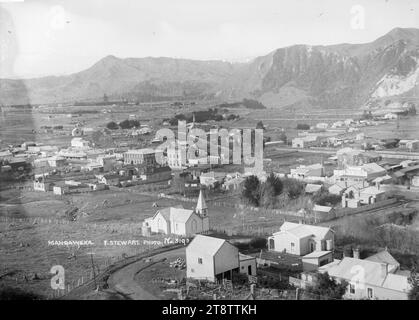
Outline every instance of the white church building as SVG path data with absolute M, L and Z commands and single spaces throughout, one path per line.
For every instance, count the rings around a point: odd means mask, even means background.
M 169 207 L 158 210 L 153 217 L 146 219 L 143 223 L 143 227 L 152 233 L 157 233 L 170 234 L 182 236 L 191 236 L 197 234 L 205 233 L 209 231 L 209 223 L 208 210 L 202 190 L 201 189 L 196 208 L 193 210 L 180 207 Z

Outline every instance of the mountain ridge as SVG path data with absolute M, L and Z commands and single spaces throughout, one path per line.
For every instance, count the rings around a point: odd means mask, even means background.
M 325 108 L 338 107 L 351 107 L 356 108 L 368 106 L 375 107 L 384 99 L 391 98 L 401 99 L 411 96 L 418 96 L 419 58 L 419 29 L 409 28 L 395 28 L 372 42 L 357 44 L 344 43 L 326 46 L 299 44 L 273 50 L 266 55 L 257 57 L 247 62 L 231 62 L 216 60 L 181 59 L 166 57 L 120 58 L 113 55 L 106 56 L 85 70 L 64 76 L 51 76 L 27 79 L 0 79 L 0 104 L 9 104 L 70 102 L 101 98 L 104 94 L 140 101 L 178 98 L 231 100 L 245 98 L 258 99 L 269 107 L 292 108 L 301 106 Z

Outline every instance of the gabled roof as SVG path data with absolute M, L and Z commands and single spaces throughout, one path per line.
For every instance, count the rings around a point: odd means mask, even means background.
M 369 163 L 362 165 L 362 169 L 366 171 L 366 172 L 370 174 L 377 173 L 385 172 L 386 170 L 382 167 L 380 166 L 376 163 Z
M 288 222 L 284 222 L 284 224 L 280 227 L 280 231 L 273 234 L 275 235 L 282 232 L 287 232 L 297 237 L 298 238 L 304 238 L 310 236 L 312 236 L 319 239 L 323 239 L 328 232 L 333 230 L 329 229 L 331 228 L 315 226 L 311 225 Z
M 363 283 L 369 285 L 386 288 L 393 290 L 405 292 L 409 290 L 409 285 L 407 281 L 407 276 L 398 274 L 394 274 L 389 270 L 390 273 L 383 273 L 382 270 L 384 268 L 383 263 L 378 262 L 347 257 L 344 257 L 340 262 L 328 264 L 319 268 L 319 272 L 327 272 L 332 277 L 343 279 L 349 282 L 353 281 L 356 270 L 362 270 L 363 278 Z
M 163 216 L 166 221 L 169 221 L 183 223 L 187 222 L 191 216 L 194 212 L 193 210 L 185 209 L 181 207 L 168 207 L 157 211 L 153 217 L 153 218 L 159 213 Z
M 205 252 L 203 253 L 211 255 L 215 255 L 224 244 L 227 243 L 232 246 L 230 243 L 229 243 L 224 239 L 223 239 L 212 237 L 201 235 L 196 235 L 187 248 L 188 252 L 190 250 L 201 252 Z
M 320 190 L 322 186 L 323 185 L 313 184 L 307 184 L 305 188 L 305 192 L 308 193 L 314 193 Z
M 395 266 L 397 270 L 400 266 L 399 262 L 386 250 L 384 250 L 382 251 L 377 253 L 365 259 L 365 260 L 378 262 L 382 263 L 386 263 L 392 266 Z
M 313 211 L 324 212 L 330 212 L 333 208 L 329 206 L 325 206 L 317 205 L 317 204 L 313 207 Z
M 385 191 L 378 188 L 374 186 L 371 186 L 360 190 L 361 194 L 368 194 L 375 195 L 385 193 Z

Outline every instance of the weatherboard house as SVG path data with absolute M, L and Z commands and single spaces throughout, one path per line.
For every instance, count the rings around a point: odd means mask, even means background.
M 256 257 L 245 255 L 240 253 L 237 247 L 228 242 L 227 240 L 203 235 L 196 235 L 186 249 L 187 278 L 191 279 L 202 280 L 213 282 L 219 282 L 225 279 L 231 280 L 234 273 L 240 273 L 248 275 L 255 276 L 257 272 L 256 261 Z
M 209 223 L 208 210 L 202 190 L 201 190 L 195 210 L 187 209 L 180 207 L 169 207 L 158 210 L 152 217 L 145 220 L 143 224 L 143 229 L 147 229 L 152 233 L 157 233 L 170 234 L 182 236 L 191 236 L 197 234 L 209 232 Z

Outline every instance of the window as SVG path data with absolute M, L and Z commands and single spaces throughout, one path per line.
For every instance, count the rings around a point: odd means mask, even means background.
M 198 258 L 198 263 L 201 264 L 202 264 L 202 258 Z
M 355 285 L 354 284 L 350 284 L 349 287 L 350 294 L 355 294 Z
M 371 288 L 367 288 L 367 294 L 368 298 L 371 298 L 369 299 L 373 298 L 373 289 Z
M 291 244 L 291 252 L 294 252 L 295 248 L 295 243 L 291 242 L 290 246 Z

